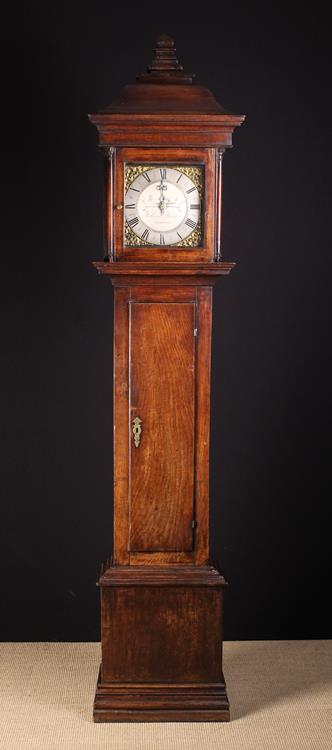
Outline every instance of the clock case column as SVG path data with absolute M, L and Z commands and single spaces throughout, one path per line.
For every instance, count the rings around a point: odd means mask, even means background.
M 114 359 L 114 551 L 112 563 L 106 565 L 100 576 L 102 661 L 94 705 L 94 721 L 228 721 L 229 708 L 222 668 L 222 603 L 225 581 L 221 574 L 209 564 L 209 457 L 212 291 L 216 278 L 229 273 L 235 264 L 227 263 L 192 265 L 95 262 L 97 271 L 110 277 L 115 288 Z M 132 373 L 141 367 L 141 387 L 148 377 L 152 396 L 145 404 L 140 445 L 136 450 L 131 425 L 139 397 Z M 142 331 L 142 348 L 137 350 L 135 329 L 136 321 L 135 305 L 139 307 L 138 323 L 158 324 L 148 350 L 149 334 Z M 193 414 L 191 408 L 191 389 L 183 392 L 179 380 L 194 367 Z M 149 370 L 149 356 L 157 367 L 162 353 L 165 377 L 160 370 L 160 393 Z M 176 426 L 171 413 L 179 414 L 183 437 L 179 446 L 170 433 Z M 184 503 L 181 495 L 192 482 L 193 497 Z M 168 483 L 177 482 L 182 475 L 184 483 L 182 490 Z M 158 462 L 165 481 L 165 486 L 154 469 Z M 160 425 L 149 418 L 149 410 L 157 414 Z M 178 387 L 181 401 L 173 403 Z M 147 454 L 140 453 L 144 441 Z M 168 402 L 168 389 L 173 407 Z M 171 353 L 174 346 L 174 363 Z

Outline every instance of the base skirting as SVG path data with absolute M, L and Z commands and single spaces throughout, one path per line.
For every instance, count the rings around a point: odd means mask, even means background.
M 204 685 L 146 684 L 119 684 L 103 683 L 99 674 L 95 698 L 93 716 L 95 722 L 127 722 L 194 721 L 229 721 L 230 717 L 228 697 L 227 696 L 225 682 Z

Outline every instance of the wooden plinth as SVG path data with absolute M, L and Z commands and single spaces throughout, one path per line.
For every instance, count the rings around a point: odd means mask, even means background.
M 222 596 L 225 580 L 213 567 L 178 566 L 164 567 L 114 566 L 107 569 L 100 578 L 102 627 L 102 661 L 94 705 L 94 720 L 98 722 L 113 721 L 229 721 L 229 706 L 222 669 Z
M 94 722 L 133 722 L 188 721 L 229 721 L 230 717 L 228 700 L 226 690 L 225 682 L 208 685 L 140 684 L 109 684 L 103 683 L 99 674 L 94 705 Z

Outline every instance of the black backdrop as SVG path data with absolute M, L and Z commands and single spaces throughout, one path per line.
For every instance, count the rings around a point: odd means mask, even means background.
M 99 564 L 110 551 L 112 507 L 112 287 L 96 274 L 89 261 L 102 257 L 102 164 L 95 131 L 86 117 L 106 104 L 149 63 L 156 36 L 163 30 L 174 36 L 181 61 L 232 111 L 248 115 L 235 137 L 235 148 L 224 157 L 224 198 L 223 249 L 225 259 L 238 261 L 238 268 L 215 288 L 211 490 L 213 554 L 230 583 L 225 610 L 226 639 L 328 637 L 324 557 L 331 544 L 324 508 L 331 491 L 323 482 L 323 466 L 328 480 L 328 399 L 329 395 L 327 294 L 328 290 L 328 153 L 330 84 L 327 55 L 329 41 L 327 21 L 320 15 L 292 14 L 288 5 L 262 11 L 236 3 L 202 4 L 201 12 L 191 3 L 164 5 L 143 1 L 132 5 L 90 0 L 84 3 L 15 3 L 1 31 L 5 82 L 1 95 L 4 106 L 1 172 L 4 179 L 2 239 L 2 372 L 1 570 L 2 574 L 0 636 L 3 640 L 97 640 L 99 636 L 98 596 L 95 584 Z

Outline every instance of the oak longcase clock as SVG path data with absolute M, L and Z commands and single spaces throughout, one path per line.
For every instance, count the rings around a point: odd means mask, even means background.
M 105 258 L 93 265 L 113 282 L 115 306 L 114 347 L 114 525 L 112 558 L 104 564 L 100 577 L 102 658 L 94 705 L 94 721 L 223 721 L 229 719 L 229 706 L 222 669 L 222 599 L 225 582 L 221 572 L 211 565 L 209 549 L 209 452 L 212 291 L 216 279 L 229 273 L 235 264 L 221 260 L 222 154 L 232 143 L 232 132 L 245 118 L 226 113 L 209 90 L 193 83 L 193 76 L 184 72 L 177 59 L 173 41 L 164 35 L 159 38 L 149 70 L 137 76 L 136 83 L 125 86 L 117 100 L 90 119 L 97 127 L 105 161 Z

